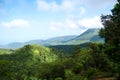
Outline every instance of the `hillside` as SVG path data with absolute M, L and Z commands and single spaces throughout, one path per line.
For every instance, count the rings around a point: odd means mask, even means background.
M 65 42 L 76 37 L 76 35 L 71 35 L 69 36 L 64 36 L 52 38 L 45 41 L 46 44 L 51 45 L 63 45 L 64 43 Z
M 102 42 L 103 44 L 104 40 L 105 39 L 100 38 L 100 36 L 98 34 L 100 29 L 92 28 L 94 29 L 90 29 L 86 30 L 86 31 L 75 38 L 70 40 L 65 43 L 68 44 L 75 44 L 73 45 L 77 44 L 80 44 L 88 42 Z
M 72 39 L 76 37 L 76 35 L 70 35 L 68 36 L 64 36 L 56 37 L 45 40 L 33 40 L 25 42 L 21 43 L 23 42 L 15 42 L 4 45 L 0 45 L 0 48 L 3 48 L 12 49 L 10 48 L 14 49 L 22 47 L 29 44 L 36 44 L 45 46 L 54 45 L 61 45 L 66 41 Z
M 71 80 L 71 78 L 74 80 L 83 80 L 87 79 L 88 80 L 100 79 L 107 78 L 105 79 L 111 78 L 109 79 L 114 78 L 113 74 L 109 71 L 112 69 L 109 65 L 110 62 L 109 61 L 105 55 L 106 54 L 100 53 L 104 50 L 100 50 L 103 49 L 98 47 L 102 45 L 98 43 L 91 44 L 91 46 L 93 47 L 84 48 L 80 48 L 80 46 L 85 47 L 89 46 L 87 45 L 89 44 L 77 45 L 75 46 L 71 45 L 51 46 L 51 48 L 35 45 L 27 45 L 23 47 L 16 50 L 13 50 L 12 53 L 6 54 L 3 52 L 8 49 L 1 49 L 2 54 L 0 54 L 0 80 L 8 80 L 10 77 L 10 80 L 18 80 L 19 77 L 19 80 L 60 80 Z M 66 50 L 66 52 L 70 50 L 72 52 L 73 50 L 74 54 L 67 56 L 63 52 L 59 51 L 57 52 L 55 49 L 59 50 Z M 97 62 L 94 61 L 97 59 Z M 53 48 L 55 48 L 54 49 L 50 49 Z M 75 53 L 74 51 L 75 49 Z M 57 57 L 59 56 L 59 58 Z M 9 50 L 8 51 L 9 53 Z M 61 53 L 63 54 L 60 54 Z M 58 53 L 58 56 L 57 55 Z M 99 66 L 96 66 L 97 65 Z M 105 65 L 107 66 L 104 66 Z
M 15 51 L 11 49 L 2 49 L 1 47 L 0 51 L 0 55 L 5 54 L 10 54 Z
M 12 61 L 27 62 L 27 61 L 30 62 L 37 62 L 35 61 L 44 62 L 51 62 L 57 59 L 57 56 L 53 50 L 49 48 L 41 46 L 35 45 L 27 45 L 23 47 L 13 51 L 13 52 L 10 53 L 10 52 L 8 49 L 6 52 L 3 50 L 1 51 L 0 60 L 2 60 L 6 59 Z M 5 54 L 9 52 L 10 54 Z
M 33 80 L 32 77 L 36 75 L 37 73 L 44 74 L 40 71 L 47 68 L 39 69 L 45 64 L 51 64 L 49 63 L 53 62 L 58 59 L 58 58 L 56 51 L 50 48 L 36 45 L 26 45 L 23 47 L 15 50 L 9 49 L 11 50 L 7 49 L 0 49 L 0 80 L 19 80 L 17 79 L 22 80 Z
M 0 0 L 0 13 L 1 18 L 0 23 L 0 28 L 1 32 L 0 39 L 0 44 L 7 43 L 11 41 L 20 41 L 37 38 L 33 40 L 25 42 L 14 42 L 4 45 L 0 45 L 0 80 L 120 80 L 120 0 L 114 1 L 100 0 L 96 1 L 92 0 L 30 0 L 15 0 Z M 83 30 L 88 29 L 84 32 L 76 36 L 74 35 L 57 37 L 44 40 L 38 38 L 46 38 L 52 36 L 63 35 L 77 33 L 81 30 L 79 29 Z M 111 12 L 108 11 L 110 8 Z M 110 14 L 105 14 L 108 12 Z M 100 16 L 98 15 L 104 13 Z M 101 28 L 102 29 L 96 29 Z
M 87 48 L 87 46 L 91 43 L 82 43 L 84 44 L 72 45 L 57 45 L 47 46 L 49 47 L 62 52 L 64 54 L 60 55 L 62 54 L 59 55 L 64 57 L 65 56 L 70 56 L 75 52 L 76 48 Z

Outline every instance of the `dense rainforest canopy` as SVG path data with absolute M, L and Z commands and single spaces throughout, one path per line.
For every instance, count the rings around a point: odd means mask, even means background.
M 59 49 L 52 46 L 53 47 L 44 47 L 36 45 L 27 45 L 21 48 L 13 50 L 11 49 L 0 49 L 0 80 L 95 80 L 100 79 L 102 80 L 106 78 L 108 80 L 119 80 L 120 78 L 120 0 L 118 0 L 113 9 L 111 10 L 112 14 L 106 15 L 102 15 L 101 18 L 104 28 L 100 29 L 99 35 L 105 39 L 105 43 L 96 43 L 98 42 L 91 43 L 87 43 L 87 46 L 86 46 L 82 48 L 78 45 L 74 46 L 71 51 L 68 51 L 67 46 L 63 46 L 66 48 L 62 48 L 62 50 Z

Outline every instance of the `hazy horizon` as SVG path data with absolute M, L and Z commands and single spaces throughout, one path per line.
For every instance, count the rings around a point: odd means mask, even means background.
M 101 23 L 100 18 L 101 14 L 110 14 L 110 11 L 113 7 L 116 2 L 116 0 L 107 0 L 0 0 L 0 44 L 6 44 L 12 42 L 25 42 L 31 40 L 40 39 L 44 40 L 50 38 L 56 37 L 59 36 L 74 35 L 78 35 L 88 28 L 99 28 L 103 27 Z
M 0 45 L 5 45 L 13 43 L 23 43 L 36 40 L 43 40 L 43 41 L 55 38 L 59 37 L 72 36 L 79 36 L 80 34 L 76 35 L 69 35 L 57 36 L 46 38 L 42 39 L 38 38 L 29 40 L 23 41 L 13 41 L 5 43 L 0 43 Z M 82 34 L 82 33 L 81 32 L 81 34 Z

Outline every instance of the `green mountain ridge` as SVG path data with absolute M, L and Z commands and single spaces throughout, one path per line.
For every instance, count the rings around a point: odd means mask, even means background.
M 105 40 L 98 35 L 100 29 L 92 28 L 94 29 L 89 29 L 87 30 L 83 33 L 77 36 L 75 35 L 64 36 L 52 38 L 45 40 L 33 40 L 26 42 L 21 43 L 17 42 L 12 43 L 5 45 L 1 45 L 0 47 L 3 48 L 12 48 L 13 49 L 22 47 L 28 44 L 36 44 L 46 46 L 62 45 L 75 45 L 91 42 L 100 42 L 101 43 L 102 42 L 103 44 L 104 41 Z
M 70 35 L 68 36 L 64 36 L 52 38 L 45 41 L 46 44 L 53 45 L 61 45 L 65 42 L 78 36 L 74 35 Z
M 98 35 L 100 29 L 94 28 L 93 29 L 89 29 L 85 31 L 85 32 L 73 39 L 66 42 L 66 44 L 75 44 L 73 45 L 77 44 L 81 44 L 91 42 L 102 42 L 103 44 L 104 41 L 105 40 Z

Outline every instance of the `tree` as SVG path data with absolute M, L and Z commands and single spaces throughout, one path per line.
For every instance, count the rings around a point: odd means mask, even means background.
M 106 52 L 108 56 L 112 61 L 116 62 L 120 62 L 120 0 L 116 0 L 118 1 L 115 5 L 113 9 L 111 10 L 112 14 L 108 15 L 103 15 L 101 16 L 101 20 L 104 26 L 105 27 L 101 29 L 100 32 L 100 36 L 104 38 L 105 38 L 105 47 L 106 45 L 105 54 Z
M 11 70 L 13 63 L 12 61 L 2 60 L 0 60 L 0 80 L 7 80 L 7 79 L 11 80 L 15 80 L 13 72 Z
M 117 68 L 116 69 L 116 70 L 118 74 L 118 80 L 120 77 L 120 0 L 117 0 L 117 2 L 112 10 L 111 9 L 112 14 L 110 15 L 103 15 L 101 16 L 101 20 L 104 26 L 105 27 L 101 29 L 99 33 L 101 37 L 105 38 L 105 52 L 108 56 L 110 60 L 111 59 L 114 63 Z

